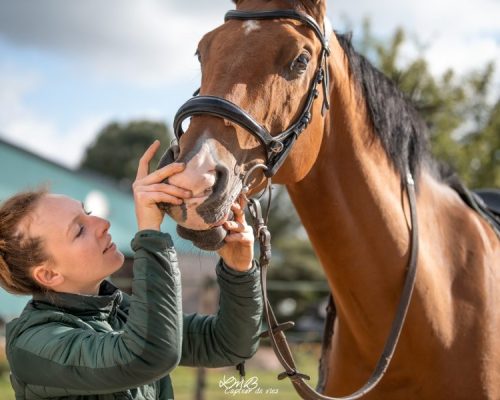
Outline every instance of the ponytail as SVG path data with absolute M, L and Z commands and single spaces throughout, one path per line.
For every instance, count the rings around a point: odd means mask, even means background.
M 36 293 L 44 290 L 40 287 L 31 276 L 31 268 L 48 260 L 48 257 L 44 249 L 41 238 L 29 238 L 26 233 L 21 233 L 19 228 L 22 222 L 29 217 L 35 208 L 37 203 L 42 197 L 48 193 L 46 189 L 40 189 L 33 191 L 28 191 L 17 194 L 3 202 L 0 206 L 0 286 L 10 293 L 23 295 Z

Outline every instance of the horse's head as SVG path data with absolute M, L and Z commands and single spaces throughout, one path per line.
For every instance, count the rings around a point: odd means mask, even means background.
M 178 233 L 204 249 L 216 249 L 222 245 L 226 233 L 220 225 L 229 215 L 231 203 L 240 195 L 244 175 L 256 164 L 268 164 L 268 176 L 279 168 L 275 179 L 282 183 L 298 182 L 310 171 L 320 147 L 323 121 L 321 114 L 324 97 L 321 78 L 327 51 L 323 33 L 323 23 L 325 11 L 324 0 L 286 1 L 242 0 L 236 2 L 238 12 L 226 16 L 226 22 L 203 37 L 198 46 L 197 54 L 201 63 L 202 78 L 199 96 L 188 101 L 179 111 L 174 124 L 180 148 L 167 151 L 159 165 L 165 165 L 175 160 L 187 164 L 184 171 L 168 179 L 172 184 L 191 190 L 194 196 L 181 206 L 162 206 L 178 224 Z M 266 182 L 261 169 L 247 179 L 253 191 L 259 190 Z M 250 14 L 265 10 L 279 10 L 278 15 Z M 182 121 L 192 116 L 188 129 L 183 133 Z M 291 14 L 281 10 L 295 10 Z M 275 143 L 274 138 L 283 138 Z

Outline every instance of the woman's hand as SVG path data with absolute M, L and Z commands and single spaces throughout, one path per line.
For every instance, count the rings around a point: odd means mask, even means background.
M 139 230 L 150 229 L 159 230 L 163 219 L 164 213 L 157 207 L 157 203 L 161 202 L 179 205 L 183 203 L 183 200 L 192 196 L 191 192 L 169 184 L 161 183 L 167 178 L 182 171 L 186 165 L 179 163 L 173 163 L 168 165 L 149 174 L 149 164 L 160 146 L 160 142 L 157 139 L 146 151 L 141 158 L 139 162 L 136 178 L 132 186 L 133 188 L 136 217 Z
M 226 244 L 222 248 L 217 251 L 228 267 L 238 271 L 248 271 L 252 266 L 252 262 L 254 254 L 254 237 L 252 228 L 246 223 L 245 216 L 243 209 L 244 205 L 243 200 L 240 198 L 238 202 L 233 204 L 231 208 L 234 214 L 234 221 L 226 221 L 223 226 L 228 232 L 228 234 L 225 239 Z

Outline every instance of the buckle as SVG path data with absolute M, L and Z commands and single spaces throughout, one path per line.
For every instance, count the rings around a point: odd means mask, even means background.
M 274 334 L 281 331 L 285 331 L 293 327 L 294 327 L 295 323 L 292 321 L 286 321 L 288 322 L 281 323 L 277 325 L 271 329 L 273 333 Z M 269 337 L 269 329 L 267 330 L 262 332 L 259 336 L 261 338 Z
M 290 373 L 286 371 L 285 371 L 279 374 L 277 378 L 278 380 L 282 380 L 288 377 L 289 378 L 292 380 L 304 379 L 305 380 L 310 380 L 310 376 L 306 374 L 299 373 L 298 371 L 294 370 Z

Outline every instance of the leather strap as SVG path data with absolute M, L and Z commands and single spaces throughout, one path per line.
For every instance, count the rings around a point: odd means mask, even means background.
M 328 48 L 328 39 L 323 31 L 316 21 L 309 15 L 290 9 L 281 10 L 250 11 L 230 10 L 225 15 L 225 22 L 232 19 L 243 20 L 251 20 L 256 19 L 263 20 L 286 19 L 294 19 L 299 21 L 311 28 L 321 42 L 324 48 Z
M 405 280 L 400 300 L 392 326 L 381 355 L 371 375 L 365 385 L 350 395 L 342 397 L 329 397 L 317 392 L 306 381 L 310 379 L 307 375 L 299 372 L 284 333 L 285 330 L 293 326 L 291 322 L 280 324 L 276 319 L 267 295 L 267 273 L 271 256 L 270 234 L 264 221 L 258 200 L 250 199 L 248 205 L 250 213 L 254 220 L 254 229 L 260 245 L 260 260 L 262 293 L 264 301 L 264 313 L 269 330 L 261 336 L 269 336 L 275 354 L 285 371 L 278 375 L 278 379 L 289 378 L 298 394 L 304 399 L 311 400 L 351 400 L 358 399 L 370 392 L 380 381 L 386 372 L 395 351 L 408 310 L 414 288 L 417 268 L 418 250 L 418 230 L 415 188 L 412 176 L 408 172 L 404 185 L 407 193 L 410 211 L 411 224 L 410 231 L 410 249 Z
M 311 112 L 314 100 L 319 96 L 318 85 L 322 83 L 323 93 L 323 102 L 322 115 L 329 107 L 328 93 L 329 83 L 329 76 L 327 64 L 327 58 L 330 52 L 328 45 L 328 38 L 314 19 L 306 14 L 291 10 L 246 11 L 232 10 L 225 14 L 225 20 L 274 19 L 294 19 L 299 21 L 311 28 L 321 43 L 322 47 L 319 57 L 317 70 L 311 82 L 309 91 L 301 113 L 297 120 L 283 132 L 273 135 L 263 126 L 256 121 L 251 115 L 232 102 L 226 99 L 209 95 L 195 96 L 182 105 L 174 117 L 174 132 L 178 140 L 184 132 L 182 126 L 184 120 L 195 115 L 210 115 L 223 118 L 239 125 L 258 138 L 266 152 L 266 166 L 265 175 L 269 177 L 273 176 L 285 160 L 288 154 L 299 135 L 306 129 L 312 117 Z

